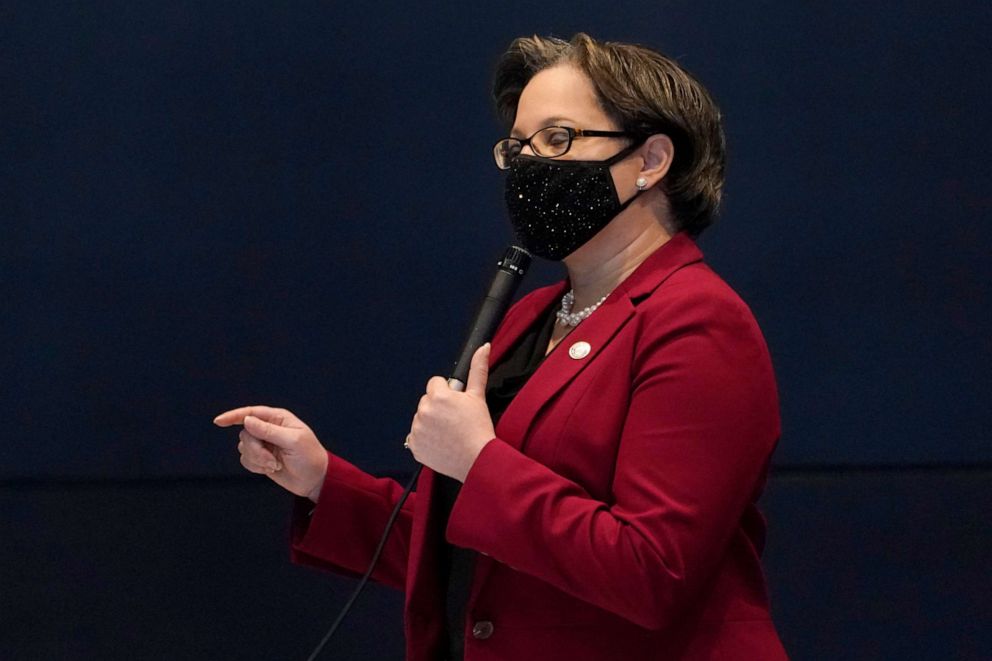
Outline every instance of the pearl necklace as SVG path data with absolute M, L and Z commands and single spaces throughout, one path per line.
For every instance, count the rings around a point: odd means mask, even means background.
M 572 307 L 574 303 L 574 290 L 571 290 L 563 296 L 561 303 L 561 309 L 556 312 L 557 322 L 564 326 L 576 326 L 582 321 L 590 316 L 606 299 L 608 295 L 601 298 L 598 302 L 579 311 L 574 313 L 572 311 Z

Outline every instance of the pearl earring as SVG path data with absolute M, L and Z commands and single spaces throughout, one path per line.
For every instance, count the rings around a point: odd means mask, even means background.
M 647 185 L 647 181 L 645 177 L 640 177 L 636 179 L 635 184 L 639 191 L 643 191 Z

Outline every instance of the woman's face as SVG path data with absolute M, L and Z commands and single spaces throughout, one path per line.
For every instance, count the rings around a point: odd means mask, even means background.
M 543 70 L 534 75 L 524 88 L 519 99 L 515 120 L 510 136 L 525 139 L 544 127 L 557 125 L 589 130 L 621 130 L 608 116 L 599 104 L 593 84 L 586 74 L 571 65 L 565 64 Z M 625 138 L 581 137 L 574 140 L 568 152 L 557 158 L 561 160 L 605 160 L 622 150 L 629 143 Z M 635 180 L 641 163 L 633 155 L 610 167 L 622 199 L 626 197 L 624 182 Z M 534 155 L 529 146 L 525 146 L 521 153 Z

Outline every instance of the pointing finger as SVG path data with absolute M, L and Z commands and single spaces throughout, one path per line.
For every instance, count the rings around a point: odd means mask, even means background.
M 214 418 L 214 424 L 222 427 L 226 427 L 238 424 L 243 424 L 244 418 L 249 415 L 284 427 L 303 427 L 302 422 L 290 412 L 284 409 L 260 405 L 254 405 L 233 409 L 222 413 Z

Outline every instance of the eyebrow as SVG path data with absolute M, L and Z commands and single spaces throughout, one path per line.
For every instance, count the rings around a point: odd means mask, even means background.
M 540 128 L 545 128 L 551 126 L 563 125 L 562 124 L 574 125 L 578 123 L 574 120 L 563 116 L 554 116 L 544 119 L 540 124 Z M 529 137 L 524 135 L 518 129 L 512 129 L 509 137 L 522 138 Z

